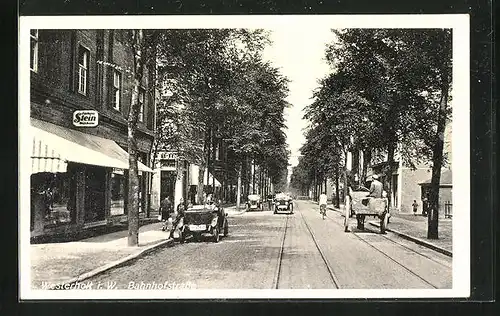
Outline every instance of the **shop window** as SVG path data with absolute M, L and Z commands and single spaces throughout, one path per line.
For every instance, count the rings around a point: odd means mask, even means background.
M 38 68 L 38 30 L 36 29 L 31 29 L 30 32 L 30 69 L 35 72 L 37 72 Z
M 89 60 L 90 51 L 84 47 L 80 45 L 78 49 L 78 92 L 84 95 L 88 94 L 87 93 L 88 74 Z
M 110 213 L 113 217 L 113 215 L 121 215 L 125 214 L 124 204 L 125 194 L 126 178 L 125 178 L 123 170 L 119 169 L 114 169 L 111 175 L 111 206 Z
M 57 225 L 70 223 L 75 221 L 76 213 L 75 209 L 76 205 L 75 201 L 76 193 L 76 180 L 74 174 L 68 173 L 39 173 L 31 176 L 31 225 L 35 226 L 35 213 L 40 212 L 38 218 L 43 218 L 43 222 L 44 226 Z

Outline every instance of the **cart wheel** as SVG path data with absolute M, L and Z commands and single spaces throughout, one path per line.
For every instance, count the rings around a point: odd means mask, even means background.
M 224 227 L 224 237 L 227 237 L 229 233 L 228 230 L 228 223 L 226 219 Z
M 220 239 L 219 230 L 219 229 L 217 226 L 214 230 L 213 242 L 216 243 L 218 243 Z
M 357 223 L 357 228 L 361 230 L 364 230 L 364 219 L 365 219 L 363 215 L 356 215 Z
M 385 235 L 388 222 L 388 217 L 389 217 L 387 213 L 385 211 L 380 220 L 380 233 Z

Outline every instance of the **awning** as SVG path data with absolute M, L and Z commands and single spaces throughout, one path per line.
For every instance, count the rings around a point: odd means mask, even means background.
M 453 181 L 452 180 L 452 171 L 450 170 L 444 170 L 441 172 L 440 179 L 440 186 L 452 186 Z M 431 184 L 432 177 L 430 178 L 429 178 L 425 181 L 418 183 L 418 184 L 423 186 L 427 186 Z
M 45 172 L 66 172 L 67 162 L 72 162 L 114 168 L 125 169 L 129 169 L 128 157 L 128 153 L 112 140 L 84 133 L 32 118 L 31 121 L 31 133 L 33 141 L 31 158 L 32 162 L 32 173 Z M 138 162 L 138 167 L 139 171 L 148 172 L 153 172 L 152 170 L 140 162 Z

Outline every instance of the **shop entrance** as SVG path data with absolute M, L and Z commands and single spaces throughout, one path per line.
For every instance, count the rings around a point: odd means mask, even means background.
M 176 178 L 175 176 L 175 172 L 173 171 L 161 171 L 161 179 L 160 194 L 161 200 L 168 196 L 172 198 L 174 197 L 175 183 Z
M 106 169 L 102 167 L 91 166 L 87 166 L 85 174 L 85 211 L 84 213 L 85 223 L 100 221 L 105 220 L 105 187 Z

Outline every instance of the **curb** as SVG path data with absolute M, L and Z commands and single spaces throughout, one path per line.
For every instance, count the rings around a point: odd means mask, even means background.
M 391 232 L 403 238 L 414 242 L 418 244 L 431 249 L 448 256 L 452 258 L 452 252 L 441 247 L 432 244 L 426 241 L 419 238 L 415 237 L 409 235 L 390 228 L 386 228 L 386 230 Z M 371 225 L 379 228 L 380 226 L 379 224 L 372 222 L 367 222 Z
M 54 290 L 55 288 L 59 288 L 67 284 L 69 285 L 73 283 L 80 282 L 87 279 L 95 276 L 112 269 L 121 266 L 130 261 L 134 260 L 151 252 L 161 247 L 165 246 L 170 247 L 174 245 L 174 240 L 170 238 L 157 243 L 144 248 L 140 251 L 136 253 L 131 254 L 126 257 L 119 259 L 87 272 L 80 275 L 67 281 L 60 282 L 56 282 L 55 284 L 48 288 L 48 290 Z

